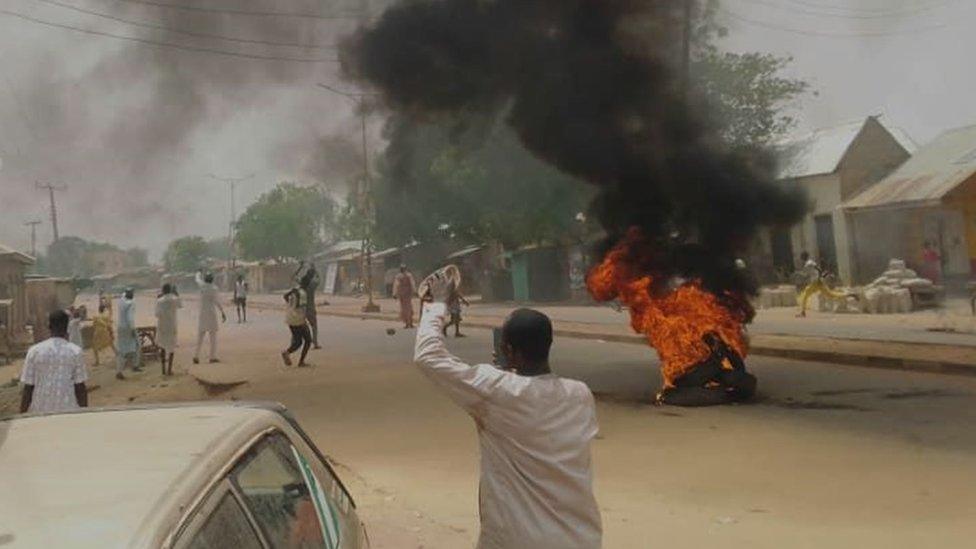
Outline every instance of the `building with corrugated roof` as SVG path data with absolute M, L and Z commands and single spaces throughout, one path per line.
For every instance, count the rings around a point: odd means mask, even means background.
M 924 244 L 927 240 L 941 253 L 942 271 L 948 278 L 968 278 L 976 269 L 976 125 L 948 130 L 921 148 L 910 159 L 881 181 L 847 200 L 843 205 L 849 226 L 850 239 L 857 255 L 856 277 L 861 280 L 868 280 L 882 271 L 890 258 L 900 258 L 917 267 Z
M 34 258 L 26 254 L 0 244 L 0 321 L 3 325 L 0 335 L 0 343 L 4 347 L 11 347 L 13 351 L 21 350 L 31 343 L 26 327 L 28 323 L 28 308 L 25 278 L 26 270 L 35 263 Z
M 791 227 L 772 228 L 761 237 L 766 241 L 759 248 L 767 250 L 773 268 L 790 273 L 796 268 L 799 255 L 804 250 L 835 272 L 845 281 L 853 280 L 853 254 L 848 237 L 845 217 L 841 205 L 847 200 L 870 188 L 909 159 L 916 146 L 904 131 L 890 124 L 882 116 L 870 116 L 865 119 L 815 131 L 780 145 L 779 181 L 783 186 L 803 188 L 810 201 L 810 210 L 801 222 Z

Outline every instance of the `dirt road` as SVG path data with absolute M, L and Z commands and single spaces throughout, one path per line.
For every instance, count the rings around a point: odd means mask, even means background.
M 875 370 L 771 359 L 754 360 L 749 364 L 759 377 L 762 400 L 754 405 L 707 409 L 656 408 L 645 403 L 659 383 L 650 352 L 637 346 L 562 339 L 555 346 L 554 363 L 560 374 L 585 380 L 598 395 L 601 434 L 594 445 L 596 489 L 604 520 L 606 547 L 777 547 L 966 547 L 974 537 L 976 505 L 976 379 Z M 211 376 L 248 381 L 226 393 L 211 394 L 186 372 L 192 352 L 193 313 L 185 309 L 181 316 L 180 350 L 175 378 L 162 381 L 153 362 L 144 373 L 119 383 L 107 366 L 93 370 L 92 404 L 225 398 L 277 400 L 289 406 L 324 451 L 339 463 L 377 547 L 448 548 L 471 546 L 477 534 L 477 446 L 472 423 L 409 364 L 413 332 L 384 333 L 391 323 L 321 318 L 323 350 L 312 354 L 313 369 L 284 368 L 277 354 L 288 338 L 280 313 L 254 311 L 249 325 L 228 322 L 221 335 L 221 365 L 201 365 Z M 472 361 L 487 359 L 490 347 L 488 331 L 471 329 L 469 338 L 449 342 L 459 355 Z M 0 367 L 0 381 L 12 378 L 18 366 Z M 140 299 L 138 317 L 148 323 L 149 303 Z M 9 404 L 16 390 L 6 389 L 2 396 Z

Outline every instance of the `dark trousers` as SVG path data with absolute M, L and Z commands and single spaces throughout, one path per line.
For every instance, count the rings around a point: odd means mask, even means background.
M 317 312 L 316 308 L 312 307 L 306 310 L 306 316 L 310 330 L 311 335 L 310 335 L 312 343 L 317 346 L 319 345 L 318 339 L 318 335 Z
M 755 394 L 757 379 L 746 371 L 740 360 L 731 362 L 736 366 L 732 370 L 722 369 L 720 357 L 713 356 L 674 382 L 676 386 L 662 391 L 661 401 L 668 404 L 693 407 L 726 404 L 747 400 Z M 717 386 L 705 387 L 710 382 L 716 382 Z
M 291 345 L 286 351 L 287 354 L 291 354 L 300 348 L 302 349 L 300 362 L 304 362 L 310 346 L 311 344 L 311 334 L 308 325 L 303 325 L 301 326 L 289 326 L 291 333 Z

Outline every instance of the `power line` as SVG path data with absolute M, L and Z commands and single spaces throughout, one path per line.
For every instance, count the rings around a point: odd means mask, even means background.
M 269 12 L 229 9 L 230 8 L 215 8 L 200 6 L 192 6 L 180 4 L 174 4 L 149 0 L 112 0 L 115 1 L 148 6 L 165 9 L 172 9 L 205 13 L 260 17 L 277 17 L 300 18 L 324 20 L 361 19 L 362 14 L 322 14 L 291 12 Z
M 854 13 L 886 15 L 896 15 L 917 13 L 945 7 L 951 4 L 958 3 L 959 0 L 944 0 L 934 3 L 912 7 L 893 8 L 861 8 L 846 6 L 822 4 L 814 2 L 801 0 L 786 0 L 790 3 L 815 9 Z
M 833 18 L 857 20 L 873 20 L 899 18 L 914 15 L 946 6 L 949 4 L 921 6 L 900 11 L 865 13 L 832 13 L 819 10 L 827 7 L 823 6 L 816 10 L 807 8 L 814 5 L 803 2 L 791 2 L 801 7 L 782 4 L 768 0 L 742 0 L 750 3 L 798 14 L 824 18 Z
M 157 30 L 194 37 L 214 39 L 232 42 L 288 47 L 296 47 L 310 49 L 336 49 L 336 46 L 325 46 L 316 44 L 283 42 L 260 40 L 225 36 L 214 34 L 177 29 L 157 24 L 149 23 L 127 19 L 108 14 L 53 0 L 34 0 L 41 3 L 49 4 L 81 13 L 114 21 L 133 26 Z
M 226 51 L 218 49 L 190 46 L 168 42 L 162 42 L 135 37 L 119 35 L 42 20 L 20 13 L 0 9 L 0 14 L 18 18 L 41 25 L 59 28 L 87 34 L 112 38 L 140 43 L 147 45 L 200 53 L 207 53 L 247 59 L 309 63 L 339 63 L 338 59 L 314 58 L 300 58 L 265 55 Z
M 914 34 L 941 29 L 948 25 L 942 24 L 926 27 L 921 27 L 891 31 L 847 33 L 840 33 L 802 29 L 783 26 L 755 19 L 738 14 L 723 7 L 719 7 L 720 11 L 730 18 L 737 21 L 762 28 L 801 35 L 840 38 L 860 38 L 883 37 Z

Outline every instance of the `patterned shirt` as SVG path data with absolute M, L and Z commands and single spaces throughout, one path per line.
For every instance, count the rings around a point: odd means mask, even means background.
M 80 347 L 60 337 L 52 337 L 30 348 L 25 359 L 21 376 L 21 383 L 35 387 L 28 412 L 57 412 L 79 408 L 74 391 L 74 385 L 85 382 L 88 376 L 83 353 Z

